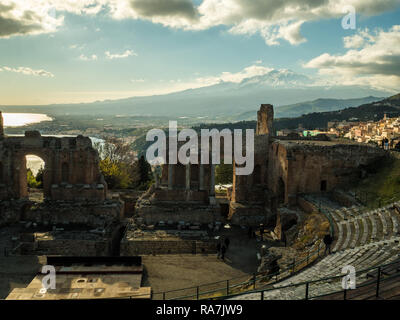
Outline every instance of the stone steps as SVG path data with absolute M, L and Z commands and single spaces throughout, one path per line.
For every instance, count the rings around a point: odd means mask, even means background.
M 305 295 L 305 284 L 297 287 L 278 288 L 292 284 L 297 284 L 318 279 L 340 275 L 342 267 L 349 265 L 355 267 L 356 271 L 395 261 L 399 259 L 400 249 L 400 239 L 399 237 L 352 249 L 345 250 L 331 255 L 319 262 L 315 265 L 294 276 L 275 285 L 276 290 L 265 292 L 264 299 L 272 299 L 283 300 L 288 299 L 293 300 L 304 299 Z M 309 289 L 309 297 L 317 296 L 336 291 L 342 290 L 341 278 L 319 281 L 318 283 L 310 284 Z M 260 299 L 260 294 L 249 294 L 236 298 L 255 300 Z M 366 281 L 366 273 L 356 279 L 359 281 Z
M 307 269 L 273 286 L 277 289 L 265 293 L 264 299 L 304 299 L 305 293 L 305 286 L 283 288 L 279 290 L 279 287 L 341 275 L 341 271 L 344 266 L 351 265 L 357 270 L 361 270 L 396 261 L 400 259 L 400 214 L 394 209 L 392 204 L 379 209 L 367 211 L 361 207 L 354 207 L 330 210 L 336 232 L 333 253 Z M 325 280 L 309 286 L 309 297 L 330 293 L 334 291 L 342 290 L 340 278 L 333 280 Z M 260 299 L 260 294 L 250 294 L 236 297 L 236 299 Z M 367 280 L 366 274 L 357 276 L 358 283 Z M 400 210 L 400 201 L 395 204 Z M 323 210 L 329 210 L 325 206 Z

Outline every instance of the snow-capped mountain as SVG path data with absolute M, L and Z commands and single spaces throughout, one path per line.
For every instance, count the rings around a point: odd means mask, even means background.
M 280 70 L 271 70 L 263 74 L 244 78 L 237 82 L 222 81 L 214 85 L 191 89 L 169 94 L 143 97 L 134 97 L 125 99 L 101 101 L 92 103 L 53 105 L 44 106 L 40 107 L 42 111 L 52 114 L 108 114 L 154 116 L 165 116 L 170 118 L 189 117 L 204 117 L 222 119 L 241 114 L 245 112 L 257 110 L 262 103 L 270 103 L 277 107 L 307 101 L 312 101 L 320 98 L 339 99 L 351 99 L 370 96 L 382 97 L 389 96 L 389 93 L 365 87 L 355 86 L 319 86 L 315 79 L 286 69 Z M 286 116 L 282 112 L 279 116 Z

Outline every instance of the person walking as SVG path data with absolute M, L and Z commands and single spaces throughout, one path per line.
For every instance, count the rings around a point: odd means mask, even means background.
M 327 233 L 324 237 L 323 242 L 324 240 L 325 248 L 324 254 L 326 254 L 327 250 L 328 251 L 330 255 L 331 253 L 331 245 L 333 241 L 333 239 L 330 234 L 331 233 Z

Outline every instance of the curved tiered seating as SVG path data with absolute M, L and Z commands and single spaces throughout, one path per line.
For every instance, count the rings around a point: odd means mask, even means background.
M 335 252 L 364 245 L 373 242 L 392 239 L 392 237 L 399 235 L 399 226 L 400 216 L 393 205 L 378 209 L 365 212 L 366 211 L 355 211 L 355 209 L 349 210 L 348 208 L 341 210 L 330 210 L 328 211 L 331 215 L 337 231 L 335 235 L 335 242 L 332 250 Z
M 400 215 L 400 202 L 395 203 L 375 210 L 366 211 L 364 207 L 333 208 L 326 204 L 319 203 L 322 210 L 328 211 L 333 220 L 335 232 L 335 240 L 332 253 L 314 265 L 295 275 L 274 285 L 275 289 L 264 293 L 264 299 L 303 299 L 305 294 L 305 285 L 278 289 L 280 287 L 341 275 L 342 268 L 349 265 L 354 267 L 357 271 L 392 262 L 400 258 L 400 237 L 399 233 Z M 322 281 L 310 285 L 308 293 L 310 297 L 326 294 L 336 291 L 342 290 L 341 277 L 331 280 Z M 234 299 L 260 299 L 260 293 L 245 294 Z M 357 277 L 358 282 L 366 281 L 366 273 Z

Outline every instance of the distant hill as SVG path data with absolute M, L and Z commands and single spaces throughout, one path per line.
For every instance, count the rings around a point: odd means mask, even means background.
M 329 87 L 318 85 L 316 81 L 306 76 L 284 69 L 280 70 L 272 70 L 265 74 L 246 78 L 239 82 L 221 82 L 214 85 L 168 94 L 143 97 L 134 97 L 116 100 L 97 101 L 92 103 L 47 105 L 43 106 L 0 106 L 0 110 L 7 112 L 34 112 L 45 113 L 51 116 L 64 115 L 113 115 L 163 117 L 174 119 L 185 117 L 196 119 L 200 122 L 203 118 L 219 121 L 236 121 L 241 120 L 238 116 L 248 111 L 254 116 L 261 103 L 270 103 L 277 107 L 277 116 L 282 117 L 297 116 L 312 111 L 322 111 L 352 106 L 358 103 L 345 100 L 371 96 L 388 96 L 386 92 L 359 86 L 333 86 Z M 329 101 L 332 99 L 342 99 L 342 101 Z M 301 101 L 309 101 L 305 103 L 297 104 Z M 319 99 L 322 97 L 330 99 Z
M 375 102 L 364 104 L 357 107 L 346 108 L 342 110 L 326 112 L 316 112 L 293 118 L 279 118 L 274 121 L 274 129 L 279 130 L 285 128 L 292 129 L 297 128 L 301 123 L 304 128 L 311 129 L 326 128 L 328 122 L 337 120 L 340 121 L 353 119 L 363 121 L 377 121 L 382 119 L 386 113 L 388 117 L 400 117 L 400 94 Z
M 292 129 L 298 128 L 299 124 L 308 129 L 325 129 L 328 122 L 336 120 L 342 121 L 344 120 L 357 119 L 365 121 L 372 120 L 377 121 L 383 118 L 385 113 L 390 117 L 400 117 L 400 94 L 375 102 L 364 104 L 357 107 L 352 107 L 336 111 L 320 112 L 314 112 L 297 117 L 291 118 L 275 118 L 273 125 L 275 130 L 280 130 L 285 128 Z M 226 128 L 233 130 L 236 129 L 256 129 L 256 120 L 251 120 L 247 121 L 229 122 L 214 124 L 207 124 L 203 123 L 193 127 L 198 133 L 202 129 L 212 129 L 214 128 L 220 131 Z M 142 155 L 151 143 L 146 142 L 145 135 L 141 135 L 134 143 L 133 148 Z M 374 100 L 374 97 L 368 97 L 362 99 L 370 99 Z
M 304 114 L 315 112 L 321 112 L 341 110 L 347 108 L 382 100 L 384 98 L 380 97 L 369 96 L 367 97 L 352 99 L 322 99 L 322 98 L 311 101 L 302 102 L 294 104 L 282 106 L 275 107 L 274 111 L 275 115 L 275 118 L 286 117 L 298 117 Z M 238 115 L 237 120 L 241 121 L 244 120 L 256 120 L 256 110 L 253 111 L 249 111 Z

